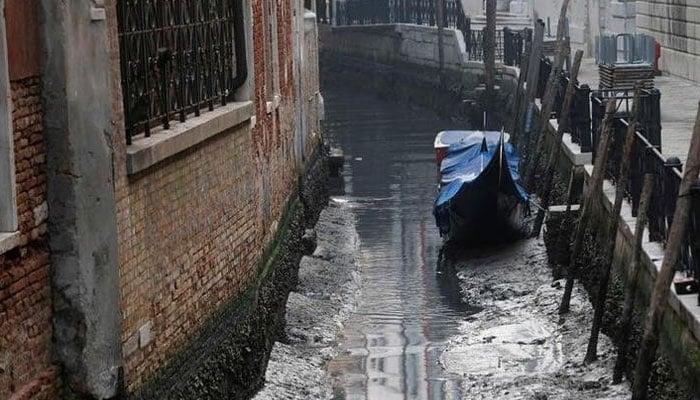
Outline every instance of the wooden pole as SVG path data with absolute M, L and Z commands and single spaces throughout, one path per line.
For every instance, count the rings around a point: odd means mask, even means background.
M 528 189 L 532 189 L 534 179 L 541 156 L 540 150 L 543 146 L 544 138 L 548 129 L 548 124 L 555 100 L 557 81 L 561 74 L 566 56 L 569 51 L 565 38 L 566 24 L 566 17 L 568 10 L 569 0 L 563 0 L 560 13 L 557 30 L 557 51 L 554 64 L 549 77 L 546 87 L 545 94 L 542 100 L 542 107 L 540 117 L 539 134 L 537 138 L 537 145 L 532 151 L 532 158 L 529 164 L 529 170 L 525 184 Z
M 561 226 L 568 227 L 571 223 L 571 216 L 572 206 L 574 199 L 574 183 L 576 175 L 579 170 L 579 166 L 573 166 L 571 169 L 567 187 L 567 191 L 566 206 Z M 557 249 L 562 249 L 565 245 L 567 249 L 569 245 L 567 235 L 559 234 L 556 240 Z M 555 275 L 555 279 L 558 280 L 562 278 L 561 269 L 557 268 Z
M 592 326 L 586 354 L 584 362 L 594 362 L 597 358 L 597 348 L 600 331 L 605 310 L 605 301 L 607 296 L 617 235 L 619 224 L 620 214 L 625 195 L 625 191 L 629 177 L 632 152 L 636 137 L 637 115 L 641 87 L 637 85 L 635 92 L 632 110 L 632 118 L 627 129 L 619 173 L 617 181 L 615 185 L 615 196 L 611 219 L 607 236 L 608 242 L 604 255 L 603 262 L 603 273 L 596 301 Z
M 599 141 L 591 179 L 584 192 L 584 197 L 574 241 L 570 256 L 567 272 L 567 279 L 564 292 L 559 310 L 560 314 L 568 313 L 570 306 L 570 299 L 572 294 L 575 277 L 578 275 L 577 263 L 583 242 L 583 238 L 586 231 L 591 210 L 595 199 L 602 188 L 608 156 L 610 139 L 613 121 L 616 105 L 614 100 L 609 100 L 606 107 L 606 111 L 601 134 Z
M 516 128 L 514 134 L 519 138 L 524 135 L 523 124 L 527 116 L 528 110 L 534 103 L 536 95 L 540 69 L 540 62 L 542 55 L 544 32 L 544 22 L 541 20 L 536 20 L 530 55 L 528 63 L 526 94 L 522 105 L 522 109 L 518 111 L 516 122 Z M 521 143 L 529 143 L 529 138 L 525 141 L 521 141 Z
M 632 317 L 638 284 L 642 249 L 643 236 L 648 217 L 647 213 L 654 184 L 654 175 L 650 174 L 646 174 L 644 178 L 644 182 L 636 221 L 632 261 L 629 268 L 620 327 L 617 340 L 619 344 L 617 358 L 614 369 L 613 378 L 613 383 L 618 384 L 622 382 L 622 378 L 627 365 L 627 355 L 629 347 L 628 342 L 630 334 L 632 322 Z
M 522 62 L 519 69 L 518 86 L 515 95 L 514 105 L 512 109 L 515 115 L 511 120 L 511 124 L 508 128 L 508 132 L 512 134 L 511 142 L 515 144 L 518 139 L 517 133 L 520 110 L 522 106 L 523 97 L 526 97 L 525 90 L 525 82 L 527 78 L 527 74 L 529 67 L 529 59 L 532 52 L 532 43 L 526 43 L 522 59 Z
M 444 66 L 445 62 L 444 51 L 444 25 L 443 25 L 445 21 L 444 16 L 444 0 L 435 0 L 436 16 L 437 21 L 438 45 L 439 71 L 439 76 L 441 87 L 445 88 L 445 77 Z
M 658 344 L 658 329 L 665 310 L 671 285 L 681 251 L 681 247 L 686 235 L 691 203 L 690 189 L 700 173 L 700 108 L 699 108 L 690 145 L 684 173 L 681 182 L 672 224 L 669 234 L 661 269 L 657 275 L 644 327 L 644 333 L 641 344 L 634 376 L 633 393 L 632 400 L 646 400 L 648 383 L 652 364 L 655 358 Z
M 550 151 L 545 174 L 543 190 L 541 198 L 541 207 L 538 212 L 535 221 L 533 231 L 533 236 L 538 237 L 545 217 L 545 210 L 549 208 L 551 194 L 554 178 L 554 173 L 561 151 L 561 143 L 565 131 L 568 127 L 576 86 L 577 79 L 583 55 L 583 51 L 580 50 L 576 52 L 573 68 L 572 66 L 570 81 L 567 86 L 564 101 L 562 108 L 562 113 L 557 130 L 555 142 Z
M 484 42 L 484 50 L 485 86 L 486 100 L 485 104 L 487 113 L 487 120 L 484 129 L 494 128 L 491 121 L 493 120 L 490 115 L 493 111 L 495 107 L 495 63 L 496 41 L 496 15 L 497 7 L 496 0 L 486 0 L 486 24 Z

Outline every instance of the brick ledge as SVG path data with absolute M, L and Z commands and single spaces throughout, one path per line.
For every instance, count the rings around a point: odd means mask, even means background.
M 15 232 L 0 232 L 0 255 L 1 255 L 19 246 L 21 241 L 21 236 L 19 231 Z
M 157 131 L 150 136 L 136 139 L 133 144 L 127 147 L 127 158 L 126 163 L 128 176 L 141 172 L 154 165 L 227 130 L 250 120 L 253 115 L 253 107 L 251 101 L 233 103 L 218 108 L 213 111 L 204 113 L 198 117 L 192 118 L 183 123 L 173 122 L 170 129 Z

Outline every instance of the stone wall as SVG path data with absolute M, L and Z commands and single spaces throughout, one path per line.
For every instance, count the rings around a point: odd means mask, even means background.
M 18 246 L 0 255 L 0 399 L 53 399 L 58 397 L 58 369 L 52 358 L 51 292 L 49 274 L 50 263 L 47 241 L 46 163 L 45 159 L 46 149 L 43 130 L 41 96 L 42 83 L 39 75 L 37 13 L 35 1 L 5 1 L 12 108 L 12 123 L 14 142 L 17 209 L 20 236 Z
M 637 25 L 640 33 L 646 33 L 655 37 L 662 47 L 660 64 L 663 71 L 696 81 L 700 81 L 700 30 L 700 4 L 684 0 L 639 0 L 637 4 Z
M 408 24 L 388 24 L 384 25 L 336 27 L 332 29 L 332 34 L 324 36 L 322 44 L 326 49 L 341 50 L 344 55 L 367 58 L 372 61 L 390 64 L 403 63 L 433 68 L 438 66 L 437 29 L 427 26 Z M 444 60 L 446 68 L 455 69 L 460 69 L 467 64 L 468 59 L 465 42 L 462 33 L 454 29 L 444 29 Z

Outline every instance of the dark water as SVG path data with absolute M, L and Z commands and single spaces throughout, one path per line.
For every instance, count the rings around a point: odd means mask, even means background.
M 345 151 L 346 161 L 343 176 L 345 192 L 342 197 L 351 203 L 357 217 L 362 269 L 363 289 L 359 305 L 345 327 L 341 356 L 332 362 L 330 369 L 347 399 L 391 400 L 396 399 L 461 399 L 459 378 L 443 371 L 437 360 L 447 340 L 457 333 L 461 320 L 474 311 L 461 302 L 456 279 L 452 273 L 437 271 L 441 241 L 432 217 L 432 204 L 436 194 L 436 169 L 432 145 L 435 134 L 441 130 L 466 127 L 438 117 L 432 112 L 382 100 L 369 93 L 336 85 L 323 87 L 326 109 L 325 133 Z

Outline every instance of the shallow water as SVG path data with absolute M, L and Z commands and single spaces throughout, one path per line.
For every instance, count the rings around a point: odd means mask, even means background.
M 459 333 L 460 323 L 475 310 L 462 302 L 456 277 L 451 273 L 441 273 L 437 268 L 441 241 L 432 216 L 432 205 L 437 189 L 437 173 L 432 145 L 435 134 L 442 129 L 466 128 L 453 122 L 439 118 L 430 111 L 381 100 L 372 95 L 353 88 L 334 86 L 324 88 L 326 111 L 325 131 L 330 140 L 343 149 L 346 159 L 343 175 L 344 191 L 339 196 L 350 203 L 356 215 L 359 238 L 363 287 L 357 308 L 345 325 L 341 354 L 330 365 L 331 374 L 338 379 L 339 390 L 348 399 L 461 399 L 460 377 L 446 373 L 437 361 L 450 338 Z

